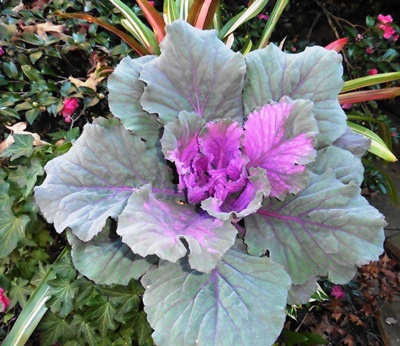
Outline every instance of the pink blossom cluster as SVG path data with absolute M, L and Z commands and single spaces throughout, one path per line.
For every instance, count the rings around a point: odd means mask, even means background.
M 383 30 L 383 37 L 386 39 L 393 38 L 394 42 L 395 41 L 399 38 L 399 34 L 395 34 L 395 30 L 391 24 L 393 20 L 390 14 L 385 16 L 381 14 L 379 14 L 377 18 L 379 22 L 379 24 L 377 24 L 377 27 Z
M 4 49 L 0 46 L 0 56 L 4 55 L 5 53 Z
M 331 294 L 334 298 L 338 299 L 342 299 L 346 298 L 346 295 L 343 289 L 340 285 L 334 285 L 332 288 Z
M 64 100 L 63 105 L 64 105 L 60 113 L 63 117 L 65 122 L 69 124 L 72 120 L 72 114 L 75 112 L 79 105 L 79 102 L 77 98 L 68 98 Z
M 259 14 L 257 17 L 261 20 L 265 20 L 266 22 L 269 18 L 270 17 L 268 13 L 264 13 L 266 14 Z
M 10 304 L 10 300 L 9 299 L 4 293 L 3 287 L 2 289 L 0 286 L 0 312 L 5 312 L 8 308 Z

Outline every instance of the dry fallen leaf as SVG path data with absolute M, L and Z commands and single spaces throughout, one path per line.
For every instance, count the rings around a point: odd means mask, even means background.
M 47 32 L 58 33 L 62 33 L 64 29 L 62 25 L 55 25 L 51 22 L 44 22 L 46 23 L 35 24 L 37 25 L 22 26 L 21 29 L 25 32 L 38 33 L 36 34 L 46 41 L 47 37 L 48 39 Z
M 385 322 L 390 325 L 395 324 L 397 324 L 397 320 L 392 317 L 387 317 L 389 318 L 386 318 Z
M 28 134 L 34 137 L 33 145 L 37 146 L 50 145 L 50 143 L 41 140 L 39 135 L 35 133 L 27 132 L 29 131 L 23 131 L 27 128 L 27 123 L 25 122 L 21 122 L 17 123 L 12 126 L 7 126 L 5 127 L 11 131 L 11 133 L 4 141 L 0 143 L 0 153 L 2 152 L 9 146 L 15 142 L 13 136 L 13 134 Z
M 102 81 L 105 77 L 104 76 L 100 77 L 97 72 L 98 68 L 99 70 L 102 64 L 98 63 L 94 72 L 90 73 L 88 78 L 86 81 L 82 81 L 79 79 L 73 77 L 69 77 L 69 80 L 78 87 L 85 87 L 93 89 L 95 92 L 97 89 L 97 84 Z

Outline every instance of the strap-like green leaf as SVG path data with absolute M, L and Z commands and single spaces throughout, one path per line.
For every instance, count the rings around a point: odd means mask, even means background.
M 342 93 L 361 88 L 382 83 L 390 82 L 392 81 L 399 80 L 400 78 L 400 72 L 392 72 L 390 73 L 384 73 L 375 75 L 367 76 L 351 80 L 345 82 L 344 86 L 341 92 L 343 92 Z
M 192 5 L 194 1 L 195 0 L 176 0 L 176 4 L 178 9 L 179 9 L 179 17 L 184 20 L 186 20 L 188 16 L 189 10 Z
M 144 46 L 153 54 L 159 54 L 159 45 L 155 35 L 138 17 L 129 7 L 119 0 L 108 0 L 120 10 L 126 19 L 121 21 L 121 24 Z
M 369 150 L 370 152 L 387 161 L 392 162 L 398 161 L 394 155 L 388 148 L 383 140 L 376 134 L 370 130 L 360 125 L 351 122 L 347 122 L 348 126 L 354 131 L 363 135 L 371 140 L 371 146 Z
M 393 183 L 392 178 L 387 174 L 379 167 L 376 165 L 371 161 L 364 158 L 362 160 L 364 165 L 369 166 L 370 166 L 381 174 L 385 181 L 388 189 L 388 193 L 393 204 L 397 207 L 399 206 L 399 196 L 396 187 Z
M 275 5 L 265 28 L 261 36 L 261 39 L 258 48 L 263 48 L 267 45 L 271 35 L 284 9 L 285 9 L 289 2 L 289 0 L 278 0 Z
M 269 0 L 255 0 L 248 8 L 230 20 L 220 31 L 218 36 L 221 40 L 226 37 L 238 28 L 239 26 L 258 15 L 267 4 Z
M 8 334 L 2 345 L 5 346 L 23 346 L 28 340 L 45 313 L 48 309 L 45 305 L 46 301 L 50 298 L 49 293 L 50 287 L 48 284 L 49 281 L 55 278 L 55 274 L 52 268 L 50 268 L 45 275 L 31 296 L 27 304 L 19 315 L 17 320 L 13 326 L 12 330 Z M 58 258 L 60 259 L 70 252 L 65 248 Z
M 170 24 L 176 20 L 180 18 L 179 13 L 179 11 L 176 3 L 175 0 L 165 0 L 163 5 L 163 9 L 164 19 L 166 23 L 166 24 Z
M 62 13 L 57 11 L 55 14 L 60 17 L 71 18 L 81 19 L 85 20 L 89 22 L 95 23 L 101 26 L 120 37 L 122 39 L 133 49 L 141 56 L 151 54 L 149 50 L 145 46 L 144 44 L 140 43 L 132 37 L 124 32 L 118 29 L 114 26 L 108 23 L 89 15 L 85 13 Z

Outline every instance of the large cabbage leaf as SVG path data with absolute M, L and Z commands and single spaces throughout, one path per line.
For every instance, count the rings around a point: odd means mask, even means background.
M 287 297 L 287 292 L 290 286 L 290 279 L 281 266 L 275 263 L 266 257 L 262 258 L 249 256 L 242 250 L 236 247 L 227 252 L 214 270 L 207 274 L 202 274 L 192 269 L 184 258 L 178 263 L 162 262 L 159 268 L 149 271 L 142 279 L 142 283 L 146 290 L 143 298 L 148 319 L 151 325 L 155 330 L 153 337 L 158 346 L 174 346 L 178 344 L 184 346 L 200 345 L 217 346 L 245 345 L 252 346 L 263 346 L 272 344 L 280 333 L 285 319 L 285 309 Z
M 244 59 L 240 53 L 235 53 L 226 47 L 224 43 L 217 39 L 217 31 L 203 31 L 194 28 L 183 21 L 179 20 L 166 27 L 167 35 L 161 43 L 161 56 L 144 65 L 139 78 L 147 84 L 141 102 L 142 108 L 149 112 L 158 114 L 160 122 L 164 124 L 174 119 L 182 111 L 194 112 L 207 121 L 229 117 L 242 123 L 243 119 L 243 108 L 242 95 L 244 78 L 246 71 Z
M 131 279 L 138 280 L 157 260 L 157 256 L 148 256 L 144 258 L 139 255 L 133 253 L 127 245 L 123 243 L 120 237 L 116 234 L 113 226 L 114 222 L 109 219 L 103 231 L 87 242 L 81 241 L 70 232 L 67 233 L 68 240 L 72 247 L 71 255 L 75 268 L 81 273 L 98 284 L 104 284 L 108 285 L 112 284 L 127 285 Z
M 339 181 L 331 169 L 320 175 L 312 175 L 308 187 L 295 196 L 289 196 L 282 202 L 271 199 L 265 201 L 263 207 L 245 219 L 246 231 L 245 239 L 250 254 L 261 256 L 269 251 L 271 259 L 283 265 L 291 277 L 294 284 L 302 284 L 317 276 L 328 276 L 331 281 L 341 284 L 347 283 L 354 275 L 356 271 L 356 265 L 362 265 L 378 259 L 383 250 L 384 233 L 383 228 L 385 224 L 383 216 L 360 195 L 360 189 L 356 183 L 352 182 L 346 185 Z
M 160 138 L 161 127 L 157 120 L 156 114 L 150 114 L 141 108 L 139 101 L 144 91 L 145 83 L 139 80 L 139 74 L 142 68 L 142 65 L 154 59 L 156 56 L 146 56 L 141 58 L 133 59 L 127 56 L 120 62 L 108 79 L 109 101 L 109 106 L 114 116 L 120 119 L 123 125 L 134 133 L 138 135 L 149 143 L 154 143 Z
M 151 191 L 151 186 L 147 185 L 133 193 L 129 200 L 127 205 L 120 217 L 117 232 L 122 237 L 122 241 L 128 245 L 134 252 L 143 256 L 154 254 L 163 259 L 175 262 L 186 255 L 189 249 L 189 262 L 192 268 L 204 272 L 209 272 L 215 267 L 226 251 L 232 246 L 235 241 L 237 230 L 230 222 L 224 222 L 210 216 L 205 211 L 197 211 L 195 206 L 173 201 L 157 200 Z
M 127 201 L 135 189 L 151 182 L 156 191 L 173 194 L 174 191 L 170 182 L 167 168 L 159 156 L 157 149 L 147 149 L 140 137 L 133 135 L 121 125 L 114 126 L 107 128 L 97 125 L 88 124 L 79 138 L 69 152 L 50 161 L 45 167 L 47 175 L 45 180 L 41 186 L 35 188 L 35 199 L 48 222 L 53 222 L 57 232 L 61 233 L 65 228 L 70 227 L 73 234 L 83 241 L 88 241 L 101 231 L 108 217 L 116 219 L 126 205 Z
M 318 137 L 320 148 L 331 143 L 346 131 L 346 116 L 339 103 L 337 97 L 343 85 L 342 74 L 342 56 L 333 51 L 329 51 L 321 47 L 307 47 L 304 52 L 296 54 L 286 54 L 271 43 L 266 49 L 255 50 L 246 56 L 247 74 L 243 98 L 245 110 L 245 115 L 271 101 L 278 101 L 284 96 L 289 96 L 292 100 L 300 99 L 311 100 L 314 104 L 314 113 L 317 123 L 319 132 Z

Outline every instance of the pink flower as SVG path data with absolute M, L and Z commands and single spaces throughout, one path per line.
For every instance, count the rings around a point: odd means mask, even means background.
M 381 14 L 378 15 L 378 21 L 381 23 L 376 26 L 384 31 L 383 36 L 386 39 L 388 39 L 392 37 L 392 35 L 395 42 L 397 40 L 399 36 L 397 35 L 395 35 L 395 29 L 389 24 L 393 22 L 391 15 L 387 15 L 385 16 Z
M 378 72 L 379 71 L 375 68 L 374 68 L 368 71 L 369 76 L 370 75 L 376 75 Z
M 385 16 L 381 14 L 379 14 L 377 18 L 379 22 L 384 23 L 382 24 L 389 23 L 393 22 L 393 20 L 391 16 L 392 15 L 387 15 Z
M 79 105 L 79 102 L 77 98 L 66 98 L 63 103 L 64 105 L 61 111 L 60 112 L 63 117 L 64 117 L 64 121 L 69 124 L 72 120 L 71 115 L 75 112 Z
M 384 31 L 383 36 L 385 39 L 389 39 L 391 36 L 395 34 L 395 29 L 388 24 L 379 24 L 376 26 Z
M 356 42 L 357 40 L 358 42 L 362 40 L 363 38 L 364 37 L 360 34 L 358 34 L 356 38 Z
M 353 104 L 351 103 L 346 103 L 341 105 L 342 109 L 348 109 L 352 108 Z
M 269 14 L 267 13 L 265 14 L 259 14 L 257 17 L 261 20 L 268 20 L 269 18 Z
M 10 304 L 10 300 L 6 296 L 4 293 L 3 287 L 2 289 L 0 286 L 0 310 L 1 312 L 5 312 L 8 308 Z
M 0 46 L 0 56 L 4 55 L 5 53 L 4 49 Z
M 339 299 L 344 299 L 346 296 L 345 292 L 344 292 L 342 287 L 339 285 L 334 285 L 332 288 L 331 294 L 334 298 Z
M 366 49 L 366 53 L 369 54 L 373 54 L 374 52 L 373 48 L 371 47 L 367 47 Z
M 148 1 L 149 4 L 154 7 L 155 5 L 155 1 Z

